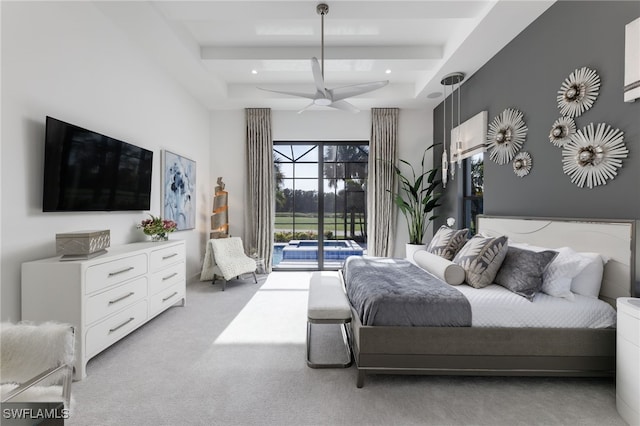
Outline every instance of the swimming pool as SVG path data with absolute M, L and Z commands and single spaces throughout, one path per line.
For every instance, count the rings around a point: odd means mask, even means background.
M 289 246 L 294 245 L 298 247 L 318 247 L 318 240 L 293 240 L 289 242 Z M 323 247 L 350 247 L 350 242 L 354 241 L 340 240 L 328 240 L 323 242 Z
M 281 261 L 296 260 L 318 260 L 318 240 L 291 240 L 288 244 L 284 245 L 281 250 Z M 352 255 L 363 255 L 363 248 L 358 243 L 352 240 L 328 240 L 323 242 L 323 251 L 325 260 L 343 260 Z

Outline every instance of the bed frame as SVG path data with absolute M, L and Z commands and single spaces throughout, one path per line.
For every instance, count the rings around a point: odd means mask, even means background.
M 395 327 L 362 325 L 354 310 L 352 325 L 352 347 L 358 371 L 357 388 L 363 387 L 366 374 L 486 375 L 497 376 L 614 376 L 616 367 L 616 329 L 491 328 L 453 327 Z M 477 220 L 479 232 L 488 235 L 506 235 L 514 241 L 549 247 L 569 246 L 581 252 L 596 252 L 610 258 L 605 267 L 600 298 L 615 306 L 615 298 L 634 295 L 636 253 L 635 220 L 614 220 L 496 217 L 480 215 Z

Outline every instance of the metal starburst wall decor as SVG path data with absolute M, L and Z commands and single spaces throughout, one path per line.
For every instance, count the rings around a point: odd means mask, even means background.
M 515 174 L 519 177 L 523 177 L 529 174 L 533 165 L 531 155 L 527 152 L 521 150 L 515 157 L 512 163 L 513 169 Z
M 487 145 L 490 150 L 490 158 L 494 161 L 501 165 L 510 162 L 522 146 L 525 140 L 528 129 L 523 120 L 523 115 L 520 111 L 513 109 L 506 109 L 490 123 L 487 135 Z
M 579 116 L 584 112 L 591 108 L 597 98 L 600 85 L 600 78 L 596 71 L 584 67 L 574 71 L 566 78 L 558 92 L 557 98 L 558 106 L 562 115 L 573 118 Z
M 606 184 L 608 179 L 613 179 L 617 174 L 617 169 L 622 166 L 622 159 L 627 158 L 628 150 L 623 141 L 623 132 L 604 123 L 600 123 L 594 129 L 594 125 L 591 123 L 583 129 L 579 129 L 570 142 L 564 145 L 562 153 L 563 159 L 563 172 L 571 177 L 571 181 L 580 187 L 586 186 L 591 189 L 595 186 Z
M 571 137 L 575 134 L 576 130 L 575 122 L 572 118 L 568 117 L 559 117 L 554 123 L 550 131 L 549 135 L 549 139 L 551 143 L 558 147 L 562 147 L 571 140 Z

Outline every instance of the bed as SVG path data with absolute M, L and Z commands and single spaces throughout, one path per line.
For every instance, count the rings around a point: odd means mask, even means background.
M 459 326 L 453 327 L 364 325 L 352 304 L 353 315 L 351 342 L 358 372 L 357 386 L 362 388 L 367 374 L 489 375 L 510 376 L 611 376 L 615 374 L 616 349 L 616 327 L 600 328 L 570 328 L 482 326 Z M 626 297 L 636 294 L 636 252 L 635 221 L 620 220 L 608 221 L 601 220 L 499 217 L 480 215 L 477 220 L 479 233 L 492 236 L 506 235 L 512 241 L 546 247 L 568 246 L 580 252 L 597 252 L 607 258 L 599 298 L 614 306 L 617 297 Z

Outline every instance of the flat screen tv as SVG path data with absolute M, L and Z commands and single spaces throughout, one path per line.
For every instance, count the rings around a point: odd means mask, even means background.
M 50 117 L 46 117 L 46 126 L 44 167 L 43 212 L 76 211 L 126 211 L 149 210 L 150 204 L 153 152 L 142 148 Z

